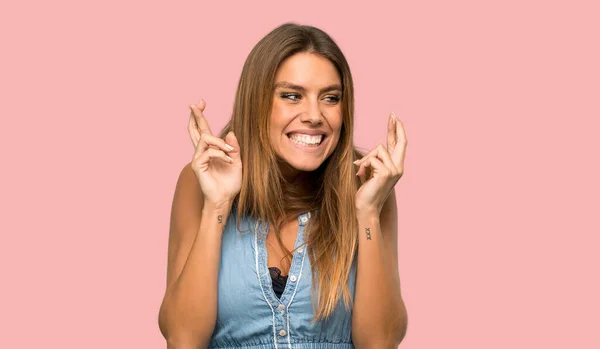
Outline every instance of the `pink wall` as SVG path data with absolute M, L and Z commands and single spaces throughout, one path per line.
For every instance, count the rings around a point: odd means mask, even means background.
M 288 20 L 315 25 L 330 33 L 348 57 L 356 81 L 357 144 L 368 149 L 385 140 L 386 117 L 393 109 L 405 125 L 409 142 L 404 176 L 398 184 L 400 273 L 410 322 L 403 348 L 599 348 L 598 326 L 599 300 L 599 225 L 600 27 L 598 2 L 590 1 L 459 1 L 368 2 L 368 6 L 349 5 L 339 1 L 316 1 L 247 3 L 114 1 L 94 2 L 63 1 L 2 4 L 0 11 L 0 59 L 1 117 L 0 245 L 2 337 L 0 346 L 8 348 L 165 348 L 156 319 L 165 284 L 168 223 L 174 184 L 183 165 L 191 159 L 193 148 L 187 133 L 188 105 L 203 97 L 207 102 L 206 114 L 214 131 L 227 121 L 243 62 L 253 45 L 270 30 Z

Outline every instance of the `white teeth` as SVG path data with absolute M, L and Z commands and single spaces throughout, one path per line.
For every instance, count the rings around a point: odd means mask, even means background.
M 317 145 L 321 143 L 323 136 L 324 135 L 316 135 L 314 136 L 302 134 L 290 134 L 289 137 L 293 141 L 298 144 L 311 145 Z

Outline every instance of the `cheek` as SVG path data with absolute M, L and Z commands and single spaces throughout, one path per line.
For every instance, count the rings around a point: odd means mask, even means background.
M 282 134 L 284 129 L 287 125 L 289 121 L 289 112 L 285 106 L 281 103 L 274 101 L 271 110 L 271 114 L 269 120 L 269 139 L 272 147 L 275 152 L 281 157 L 280 149 L 282 140 Z
M 342 119 L 341 111 L 339 114 L 332 118 L 330 122 L 330 126 L 332 129 L 335 135 L 339 138 L 340 135 L 343 122 L 343 117 Z
M 272 132 L 274 132 L 283 129 L 288 122 L 290 112 L 288 108 L 282 103 L 274 102 L 271 110 L 270 123 L 270 128 Z
M 269 119 L 269 129 L 271 133 L 273 133 L 277 130 L 279 124 L 281 119 L 281 112 L 279 107 L 275 104 L 273 104 L 273 105 Z M 271 135 L 274 136 L 273 134 Z

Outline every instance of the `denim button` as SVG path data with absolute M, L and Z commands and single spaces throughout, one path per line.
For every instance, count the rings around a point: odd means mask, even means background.
M 279 304 L 278 307 L 279 310 L 282 311 L 285 309 L 284 305 L 283 304 Z
M 304 215 L 301 219 L 302 224 L 303 223 L 306 223 L 308 220 L 309 219 L 305 216 Z
M 296 276 L 292 275 L 290 278 L 291 281 L 294 282 L 296 281 Z
M 297 251 L 298 253 L 302 253 L 303 252 L 303 248 L 299 248 Z
M 281 331 L 280 329 L 279 335 L 281 336 L 285 336 L 286 335 L 286 331 L 282 329 Z

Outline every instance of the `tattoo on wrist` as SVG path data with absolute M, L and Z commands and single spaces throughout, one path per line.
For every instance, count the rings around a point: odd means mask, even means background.
M 366 234 L 367 240 L 372 240 L 371 237 L 371 233 L 370 228 L 366 228 Z
M 222 215 L 218 215 L 218 220 L 219 224 L 222 224 Z

